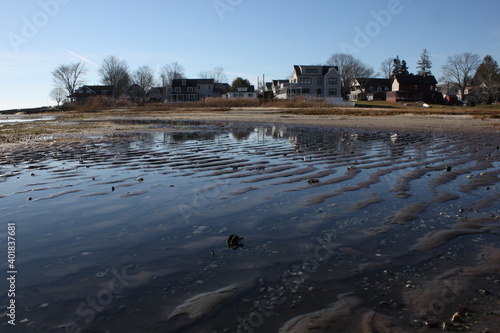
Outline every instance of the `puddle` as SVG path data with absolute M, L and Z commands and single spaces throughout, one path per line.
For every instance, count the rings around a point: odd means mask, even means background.
M 33 118 L 26 118 L 6 117 L 0 117 L 0 124 L 5 123 L 17 123 L 28 122 L 47 121 L 51 121 L 56 119 L 56 117 L 50 116 L 45 116 L 47 117 Z
M 475 258 L 485 249 L 476 244 L 498 248 L 499 207 L 498 177 L 499 163 L 498 138 L 466 137 L 456 135 L 400 134 L 395 138 L 384 132 L 355 132 L 315 127 L 150 121 L 152 126 L 179 128 L 179 132 L 144 133 L 114 141 L 96 140 L 83 144 L 63 142 L 2 151 L 0 159 L 0 207 L 3 225 L 0 235 L 5 239 L 7 222 L 17 223 L 18 315 L 23 332 L 52 331 L 77 328 L 90 331 L 155 332 L 245 331 L 265 332 L 276 331 L 294 317 L 327 308 L 339 295 L 354 292 L 366 308 L 376 310 L 407 331 L 413 329 L 415 313 L 422 317 L 423 310 L 405 303 L 406 284 L 415 290 L 451 267 L 474 267 L 477 277 L 497 280 L 498 263 L 483 269 Z M 201 293 L 206 314 L 188 316 L 194 305 L 178 308 L 185 301 Z M 467 294 L 461 288 L 453 301 L 443 302 L 443 311 L 424 316 L 445 316 Z M 228 246 L 228 236 L 241 235 L 244 246 Z M 231 297 L 210 306 L 218 291 Z M 9 303 L 4 292 L 0 299 L 0 306 Z M 493 283 L 489 289 L 500 291 Z M 4 261 L 0 268 L 8 271 Z

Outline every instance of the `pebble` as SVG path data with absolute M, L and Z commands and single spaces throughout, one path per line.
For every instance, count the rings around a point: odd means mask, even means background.
M 45 308 L 49 307 L 49 303 L 44 303 L 38 306 L 40 308 Z

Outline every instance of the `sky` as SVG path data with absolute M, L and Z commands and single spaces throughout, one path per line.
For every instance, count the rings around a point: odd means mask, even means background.
M 356 0 L 347 1 L 327 0 L 148 0 L 141 1 L 79 0 L 0 0 L 0 110 L 55 105 L 48 93 L 55 87 L 51 72 L 60 65 L 84 61 L 87 69 L 84 82 L 89 85 L 102 84 L 98 70 L 104 58 L 113 55 L 127 62 L 131 72 L 147 64 L 157 75 L 163 66 L 176 62 L 183 66 L 187 78 L 197 78 L 200 71 L 223 67 L 229 83 L 239 75 L 257 85 L 257 78 L 265 75 L 266 81 L 289 78 L 293 65 L 323 65 L 334 53 L 350 53 L 379 73 L 382 60 L 398 57 L 407 62 L 410 72 L 416 72 L 417 62 L 423 50 L 427 49 L 431 57 L 433 74 L 440 80 L 442 67 L 449 56 L 469 52 L 483 56 L 489 55 L 500 62 L 500 22 L 498 15 L 500 4 L 497 0 L 479 0 L 474 2 L 462 0 Z

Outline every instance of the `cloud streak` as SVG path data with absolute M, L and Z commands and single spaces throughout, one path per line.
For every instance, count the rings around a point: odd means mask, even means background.
M 71 55 L 78 58 L 91 65 L 97 67 L 95 68 L 99 67 L 99 65 L 92 61 L 72 51 L 65 49 L 62 48 L 60 49 Z

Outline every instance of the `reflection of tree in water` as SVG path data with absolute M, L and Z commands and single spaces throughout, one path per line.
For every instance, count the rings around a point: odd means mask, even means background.
M 253 132 L 253 130 L 247 129 L 237 129 L 239 130 L 234 130 L 231 132 L 235 140 L 240 141 L 247 140 L 252 132 Z
M 180 132 L 182 133 L 177 133 L 171 134 L 171 137 L 172 141 L 177 143 L 181 142 L 190 141 L 194 141 L 198 140 L 203 141 L 215 140 L 215 139 L 217 135 L 216 133 L 204 132 Z

